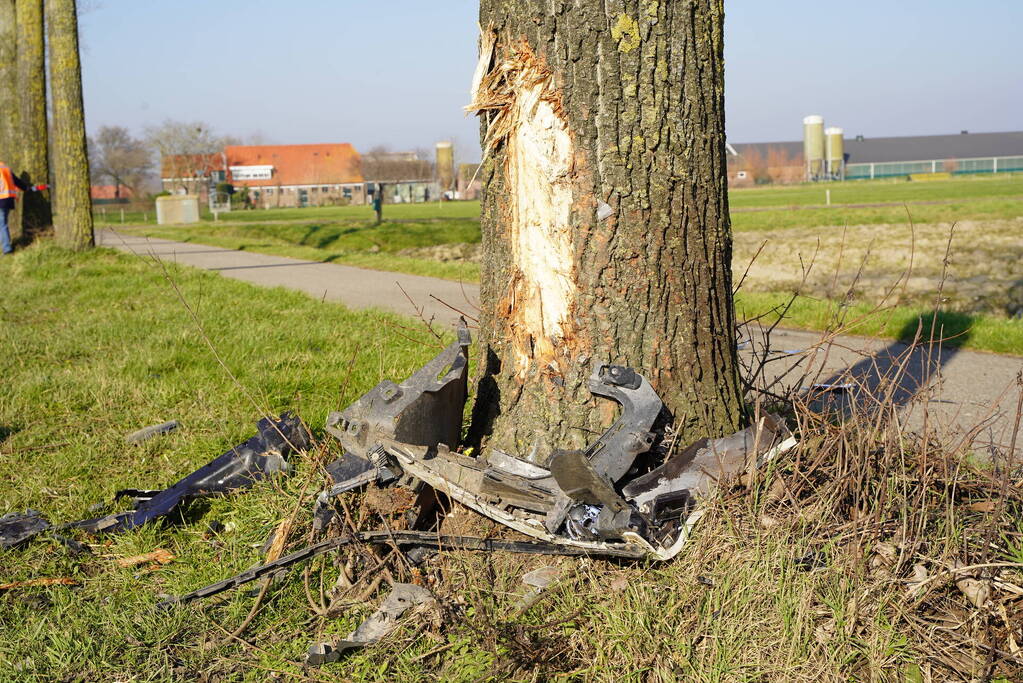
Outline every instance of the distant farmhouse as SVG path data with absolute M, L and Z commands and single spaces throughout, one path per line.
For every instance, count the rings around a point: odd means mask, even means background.
M 94 204 L 98 204 L 127 203 L 134 198 L 134 191 L 128 186 L 122 184 L 120 185 L 91 185 L 90 194 Z
M 824 139 L 831 150 L 830 137 L 838 136 L 834 146 L 841 150 L 842 172 L 835 171 L 831 180 L 843 175 L 845 180 L 894 177 L 933 173 L 967 174 L 1023 171 L 1023 132 L 983 133 L 963 133 L 950 135 L 869 138 L 862 136 L 844 138 L 841 129 L 826 129 Z M 800 141 L 735 144 L 727 144 L 729 184 L 733 187 L 765 182 L 799 182 L 809 179 L 822 179 L 806 161 L 805 152 L 809 144 L 807 139 Z
M 199 195 L 201 200 L 206 201 L 209 186 L 220 182 L 226 182 L 227 168 L 226 156 L 222 153 L 211 153 L 209 154 L 188 154 L 164 155 L 161 159 L 161 183 L 163 190 L 172 194 L 192 194 Z
M 419 202 L 439 199 L 440 191 L 435 176 L 435 164 L 413 152 L 383 152 L 361 156 L 349 142 L 324 144 L 228 146 L 218 153 L 191 155 L 167 155 L 161 159 L 161 180 L 164 191 L 176 194 L 197 194 L 202 202 L 207 202 L 210 189 L 221 183 L 229 183 L 237 189 L 246 188 L 250 204 L 256 208 L 298 207 L 353 204 L 365 204 L 371 201 L 377 184 L 384 183 L 386 203 Z
M 359 155 L 349 143 L 327 144 L 256 146 L 227 146 L 224 151 L 227 168 L 226 181 L 238 188 L 248 187 L 252 203 L 258 207 L 297 207 L 331 205 L 346 203 L 364 203 L 365 182 L 361 172 Z

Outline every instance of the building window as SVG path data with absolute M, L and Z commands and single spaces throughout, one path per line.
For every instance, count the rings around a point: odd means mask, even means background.
M 274 191 L 272 187 L 270 188 L 266 188 L 266 193 L 269 195 L 273 194 Z
M 329 188 L 328 186 L 324 186 L 321 188 L 321 192 L 325 193 L 329 192 Z
M 344 187 L 342 191 L 343 191 L 343 197 L 347 199 L 351 199 L 352 197 L 352 188 L 350 187 Z

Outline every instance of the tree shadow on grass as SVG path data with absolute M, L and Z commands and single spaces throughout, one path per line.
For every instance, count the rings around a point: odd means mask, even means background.
M 335 244 L 344 236 L 355 234 L 370 226 L 367 224 L 361 224 L 353 226 L 341 228 L 335 223 L 333 224 L 315 224 L 307 227 L 304 235 L 298 240 L 298 244 L 320 248 L 325 248 Z M 329 228 L 331 230 L 325 234 L 320 234 Z

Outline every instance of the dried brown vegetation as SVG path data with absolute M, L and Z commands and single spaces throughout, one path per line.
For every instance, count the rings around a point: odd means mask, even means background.
M 944 258 L 951 225 L 930 223 L 911 225 L 891 224 L 793 228 L 772 231 L 766 241 L 763 233 L 739 232 L 735 234 L 735 264 L 745 265 L 757 254 L 744 285 L 745 292 L 787 291 L 800 286 L 805 295 L 817 298 L 877 303 L 888 289 L 894 275 L 912 266 L 912 272 L 901 291 L 900 303 L 904 305 L 931 305 L 935 291 L 941 286 L 946 300 L 943 304 L 948 310 L 973 313 L 1010 313 L 1023 304 L 1012 297 L 1012 286 L 1021 279 L 1020 263 L 1023 258 L 1023 245 L 1019 238 L 1022 223 L 1017 220 L 965 220 L 954 225 L 955 237 L 947 274 Z M 817 266 L 803 283 L 802 260 L 814 254 Z M 857 284 L 846 293 L 834 284 L 855 279 Z

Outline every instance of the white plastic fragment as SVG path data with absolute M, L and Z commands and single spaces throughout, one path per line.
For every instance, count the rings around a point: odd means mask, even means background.
M 136 431 L 126 436 L 124 440 L 128 443 L 136 443 L 144 441 L 161 434 L 165 434 L 177 429 L 180 424 L 175 420 L 149 426 Z

